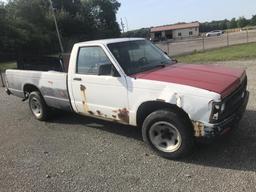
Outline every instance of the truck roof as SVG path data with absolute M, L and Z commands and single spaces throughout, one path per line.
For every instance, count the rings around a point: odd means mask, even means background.
M 97 40 L 82 42 L 74 44 L 80 46 L 91 44 L 102 44 L 106 45 L 112 43 L 116 43 L 129 41 L 142 40 L 146 40 L 143 38 L 115 38 L 111 39 L 105 39 Z

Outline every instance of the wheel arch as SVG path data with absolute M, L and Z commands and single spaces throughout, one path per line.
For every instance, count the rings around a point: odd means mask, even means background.
M 26 83 L 25 85 L 24 83 L 23 90 L 24 94 L 24 98 L 27 99 L 28 98 L 28 94 L 29 94 L 34 91 L 38 91 L 41 95 L 41 92 L 39 88 L 35 85 L 30 83 Z
M 179 114 L 187 120 L 191 125 L 192 127 L 192 123 L 190 119 L 188 114 L 181 108 L 174 104 L 163 102 L 165 101 L 148 101 L 143 103 L 138 107 L 136 115 L 136 123 L 138 127 L 142 127 L 142 125 L 147 116 L 153 112 L 157 110 L 166 109 L 168 109 Z

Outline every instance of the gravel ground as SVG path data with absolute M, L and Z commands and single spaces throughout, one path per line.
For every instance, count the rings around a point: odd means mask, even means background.
M 219 191 L 256 191 L 256 98 L 256 61 L 223 62 L 223 66 L 246 67 L 249 80 L 249 88 L 251 95 L 246 113 L 240 124 L 239 128 L 230 134 L 227 138 L 219 140 L 209 145 L 203 145 L 197 146 L 193 154 L 184 160 L 178 161 L 167 160 L 157 156 L 142 142 L 140 130 L 137 128 L 115 124 L 71 114 L 61 113 L 49 122 L 40 122 L 34 119 L 30 113 L 27 103 L 22 103 L 20 99 L 12 96 L 8 97 L 0 87 L 0 188 L 0 192 L 11 191 L 17 192 L 32 191 L 119 191 Z

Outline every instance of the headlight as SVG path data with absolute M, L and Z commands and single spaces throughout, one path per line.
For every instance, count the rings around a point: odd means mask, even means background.
M 224 113 L 226 105 L 225 104 L 225 103 L 218 102 L 214 102 L 213 104 L 212 111 L 211 120 L 216 121 L 219 119 L 220 115 Z

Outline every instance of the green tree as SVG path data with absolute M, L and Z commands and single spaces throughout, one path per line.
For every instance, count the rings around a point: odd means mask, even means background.
M 91 7 L 91 12 L 93 16 L 96 26 L 98 33 L 97 35 L 102 38 L 117 37 L 121 36 L 120 35 L 120 29 L 118 24 L 116 21 L 116 14 L 121 4 L 115 0 L 89 0 L 89 7 Z
M 50 8 L 50 4 L 48 0 L 11 0 L 6 4 L 0 3 L 0 52 L 11 52 L 17 54 L 31 53 L 34 54 L 43 54 L 56 53 L 59 49 L 52 12 Z M 118 37 L 120 36 L 120 31 L 119 26 L 116 20 L 116 14 L 121 4 L 114 0 L 53 0 L 54 11 L 59 25 L 59 27 L 66 51 L 69 51 L 74 43 L 79 41 L 83 41 L 101 38 Z
M 6 34 L 8 38 L 5 43 L 4 51 L 9 51 L 14 52 L 17 54 L 31 53 L 32 54 L 47 53 L 54 49 L 54 45 L 55 35 L 52 31 L 52 20 L 50 20 L 46 17 L 49 13 L 47 5 L 45 1 L 37 0 L 31 0 L 33 1 L 25 0 L 15 0 L 10 2 L 5 6 L 6 14 L 6 20 L 8 24 L 4 29 L 8 32 Z
M 228 23 L 230 22 L 226 19 L 224 20 L 219 21 L 218 26 L 219 29 L 222 30 L 226 30 L 228 27 Z
M 237 28 L 238 27 L 237 24 L 236 18 L 232 18 L 229 23 L 229 24 L 228 28 L 232 29 L 233 28 Z
M 134 30 L 126 32 L 121 34 L 122 37 L 136 37 L 149 38 L 150 36 L 150 29 L 148 28 L 141 28 L 143 29 Z
M 237 26 L 240 28 L 242 28 L 248 25 L 248 22 L 245 17 L 239 17 L 239 19 L 237 21 Z
M 256 26 L 256 15 L 253 15 L 250 22 L 251 25 Z

